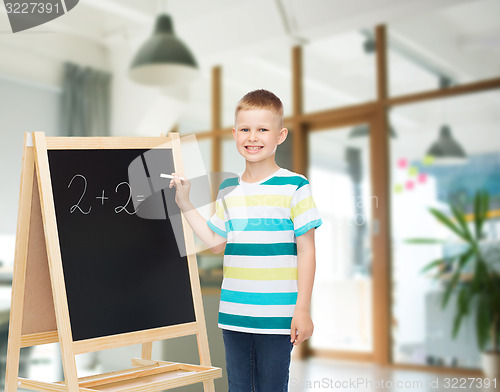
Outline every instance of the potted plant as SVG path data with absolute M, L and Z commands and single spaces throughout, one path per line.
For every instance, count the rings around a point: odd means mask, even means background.
M 422 272 L 437 270 L 436 277 L 442 281 L 445 289 L 442 302 L 442 308 L 446 307 L 452 293 L 456 293 L 456 313 L 454 318 L 452 335 L 454 339 L 460 329 L 462 321 L 474 308 L 475 312 L 477 343 L 482 353 L 482 364 L 485 375 L 490 378 L 500 377 L 500 271 L 493 266 L 500 262 L 499 249 L 487 249 L 483 244 L 484 235 L 483 230 L 489 208 L 489 194 L 485 191 L 478 191 L 474 198 L 474 209 L 473 228 L 469 227 L 464 210 L 458 205 L 450 204 L 452 218 L 434 208 L 429 209 L 430 213 L 440 222 L 462 240 L 466 246 L 463 251 L 453 256 L 432 261 L 423 268 Z M 409 243 L 420 244 L 433 244 L 445 242 L 437 239 L 422 238 L 408 240 Z M 463 273 L 466 269 L 473 272 L 469 274 Z

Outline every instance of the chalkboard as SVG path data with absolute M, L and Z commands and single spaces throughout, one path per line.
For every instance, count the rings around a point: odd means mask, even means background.
M 186 323 L 196 321 L 188 266 L 183 238 L 174 232 L 180 221 L 180 213 L 174 201 L 175 191 L 168 188 L 168 180 L 160 179 L 159 172 L 170 173 L 175 171 L 171 149 L 89 149 L 85 150 L 48 150 L 48 156 L 59 239 L 73 340 L 77 341 Z

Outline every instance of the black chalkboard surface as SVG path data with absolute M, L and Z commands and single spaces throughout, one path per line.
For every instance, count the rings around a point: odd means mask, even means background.
M 180 218 L 174 199 L 175 191 L 167 188 L 169 182 L 159 178 L 159 172 L 170 173 L 174 172 L 172 149 L 141 150 L 137 149 L 98 149 L 92 150 L 48 150 L 48 156 L 60 246 L 73 340 L 75 341 L 191 322 L 195 321 L 195 315 L 187 259 L 183 239 L 174 234 L 174 229 Z

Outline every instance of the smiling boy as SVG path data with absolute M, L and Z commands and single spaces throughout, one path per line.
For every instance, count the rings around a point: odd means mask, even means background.
M 245 171 L 239 176 L 227 179 L 220 185 L 216 203 L 216 212 L 207 223 L 189 200 L 190 181 L 180 179 L 182 173 L 175 173 L 169 187 L 176 186 L 176 202 L 196 234 L 216 253 L 224 251 L 224 273 L 219 311 L 219 326 L 223 331 L 229 392 L 248 392 L 256 390 L 263 392 L 287 391 L 291 349 L 313 335 L 313 323 L 310 316 L 310 306 L 315 270 L 315 254 L 314 231 L 322 222 L 312 196 L 309 182 L 304 176 L 279 167 L 274 160 L 277 146 L 285 141 L 288 131 L 283 125 L 283 106 L 279 98 L 267 90 L 255 90 L 245 95 L 237 104 L 233 132 L 237 150 L 245 160 Z

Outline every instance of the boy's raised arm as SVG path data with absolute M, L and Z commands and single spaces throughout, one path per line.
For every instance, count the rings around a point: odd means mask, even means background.
M 189 198 L 189 194 L 191 183 L 185 179 L 181 180 L 182 175 L 175 173 L 173 173 L 174 178 L 170 181 L 169 188 L 171 188 L 175 186 L 176 190 L 175 200 L 189 224 L 198 237 L 209 247 L 212 252 L 219 253 L 224 250 L 227 240 L 210 229 L 204 217 L 202 216 L 191 202 Z

